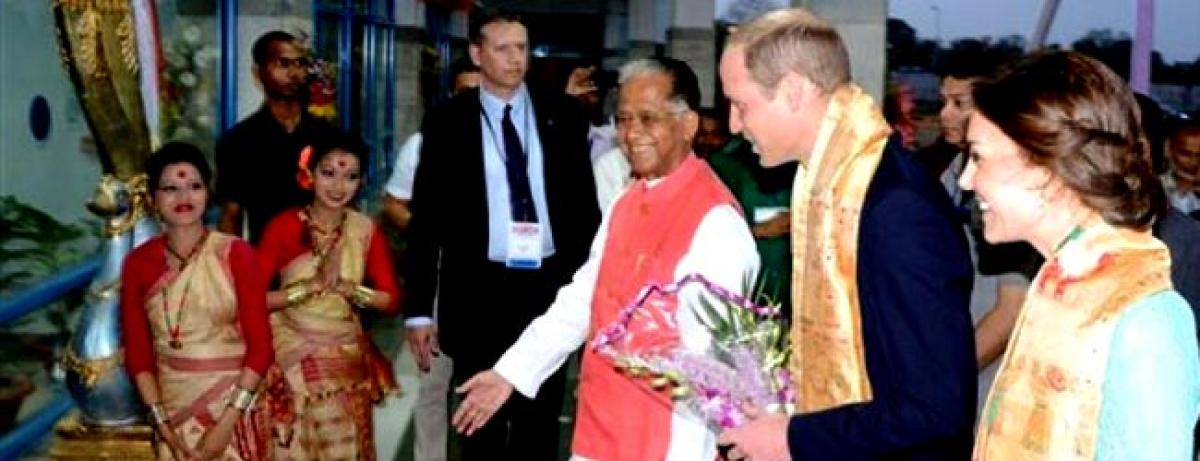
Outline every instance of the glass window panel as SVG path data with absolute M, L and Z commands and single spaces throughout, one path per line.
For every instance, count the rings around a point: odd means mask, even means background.
M 161 142 L 182 141 L 197 145 L 211 160 L 218 132 L 220 77 L 220 53 L 218 27 L 215 6 L 206 7 L 198 2 L 185 0 L 166 0 L 157 3 L 160 38 L 165 65 L 161 86 L 159 138 Z

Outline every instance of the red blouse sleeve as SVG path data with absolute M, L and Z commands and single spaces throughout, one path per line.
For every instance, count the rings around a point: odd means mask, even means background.
M 256 249 L 259 272 L 269 289 L 271 282 L 290 261 L 305 251 L 300 240 L 302 230 L 302 224 L 298 218 L 295 209 L 289 209 L 277 215 L 269 222 Z
M 391 258 L 391 254 L 385 237 L 376 224 L 373 229 L 369 245 L 366 260 L 366 276 L 372 288 L 386 292 L 391 296 L 388 304 L 381 312 L 391 315 L 397 313 L 401 304 L 402 293 L 398 285 Z
M 153 260 L 155 240 L 151 240 L 137 251 L 130 253 L 124 262 L 121 275 L 120 302 L 121 325 L 125 357 L 125 364 L 128 374 L 134 378 L 142 372 L 156 373 L 156 362 L 151 330 L 144 303 L 146 293 L 153 282 L 163 271 L 165 267 L 155 267 Z
M 248 244 L 240 240 L 235 240 L 230 248 L 229 259 L 230 269 L 233 276 L 238 303 L 238 319 L 246 346 L 246 352 L 243 362 L 243 366 L 251 369 L 261 376 L 265 376 L 266 370 L 274 359 L 273 345 L 266 304 L 266 290 L 267 280 L 257 268 L 255 254 Z

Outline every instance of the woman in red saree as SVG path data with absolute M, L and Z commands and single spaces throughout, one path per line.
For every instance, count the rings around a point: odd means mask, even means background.
M 272 460 L 269 426 L 264 399 L 256 399 L 261 378 L 274 358 L 265 302 L 265 282 L 258 272 L 252 248 L 240 239 L 204 228 L 201 217 L 206 207 L 211 172 L 203 155 L 192 145 L 170 142 L 149 158 L 146 166 L 153 207 L 161 217 L 166 231 L 135 249 L 126 259 L 122 274 L 121 316 L 126 366 L 144 402 L 149 406 L 158 441 L 156 447 L 158 459 Z
M 268 293 L 276 356 L 293 403 L 294 418 L 277 419 L 280 459 L 375 459 L 372 429 L 372 404 L 384 393 L 397 391 L 389 363 L 377 352 L 361 325 L 358 309 L 373 309 L 389 315 L 398 311 L 399 296 L 386 239 L 368 216 L 347 208 L 362 185 L 362 153 L 366 149 L 347 139 L 330 139 L 302 155 L 301 183 L 314 191 L 313 203 L 303 208 L 287 210 L 276 216 L 267 226 L 258 250 L 262 271 L 278 275 L 280 288 Z

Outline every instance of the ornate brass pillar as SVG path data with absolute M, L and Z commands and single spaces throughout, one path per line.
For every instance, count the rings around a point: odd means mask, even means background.
M 80 421 L 94 427 L 131 425 L 141 420 L 142 406 L 122 365 L 122 356 L 118 298 L 121 266 L 125 256 L 135 245 L 156 232 L 153 221 L 145 218 L 145 178 L 141 171 L 151 149 L 141 93 L 138 34 L 154 34 L 154 30 L 135 30 L 134 5 L 130 0 L 56 0 L 53 4 L 55 27 L 63 63 L 76 91 L 99 152 L 104 175 L 89 209 L 105 220 L 104 265 L 89 288 L 84 307 L 64 358 L 67 375 L 66 386 L 80 408 Z M 157 72 L 157 64 L 149 64 L 147 71 Z M 138 0 L 139 8 L 151 3 Z

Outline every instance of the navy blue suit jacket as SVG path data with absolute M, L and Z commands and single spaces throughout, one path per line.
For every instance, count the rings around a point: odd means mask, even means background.
M 928 460 L 964 460 L 970 458 L 977 391 L 977 373 L 969 305 L 973 274 L 967 242 L 946 193 L 894 138 L 890 141 L 867 192 L 861 217 L 857 275 L 867 371 L 874 395 L 872 401 L 791 417 L 787 434 L 793 459 L 814 460 L 868 460 L 887 459 Z

